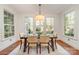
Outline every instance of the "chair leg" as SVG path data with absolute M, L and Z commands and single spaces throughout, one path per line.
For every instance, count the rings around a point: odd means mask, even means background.
M 22 46 L 22 40 L 20 40 L 20 50 Z
M 36 46 L 36 51 L 38 55 L 38 43 Z
M 29 46 L 29 42 L 28 44 L 28 55 L 29 53 L 30 47 Z
M 40 49 L 39 48 L 40 51 L 40 55 L 41 53 L 41 44 L 39 45 Z
M 48 42 L 47 50 L 48 48 L 48 53 L 50 53 L 49 44 Z
M 57 50 L 56 40 L 55 38 L 55 46 Z

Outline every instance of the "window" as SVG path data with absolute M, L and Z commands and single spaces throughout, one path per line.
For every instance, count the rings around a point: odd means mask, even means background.
M 42 33 L 44 32 L 44 20 L 40 21 L 36 21 L 36 32 L 38 32 L 38 31 Z
M 26 20 L 26 24 L 27 22 L 26 26 L 29 28 L 27 29 L 29 34 L 32 34 L 33 32 L 33 22 L 34 24 L 33 19 L 32 17 L 27 17 Z
M 36 20 L 32 17 L 26 17 L 25 23 L 27 28 L 25 29 L 28 29 L 28 33 L 31 34 L 33 34 L 33 32 L 37 34 L 39 31 L 42 35 L 43 34 L 46 32 L 50 34 L 53 33 L 54 27 L 54 18 L 52 17 L 46 17 L 46 19 L 40 21 Z M 45 31 L 46 30 L 48 31 Z
M 54 29 L 54 18 L 50 17 L 52 18 L 49 17 L 47 18 L 46 19 L 46 32 L 49 34 L 53 33 Z
M 10 12 L 4 11 L 4 37 L 6 38 L 10 36 L 14 35 L 14 15 L 9 13 Z
M 67 14 L 66 14 L 64 18 L 65 22 L 64 23 L 64 29 L 65 35 L 70 36 L 74 36 L 74 16 L 75 12 L 71 12 Z

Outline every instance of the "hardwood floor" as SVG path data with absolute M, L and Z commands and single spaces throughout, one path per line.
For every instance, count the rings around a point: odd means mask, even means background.
M 66 43 L 61 40 L 57 40 L 57 43 L 61 46 L 72 55 L 79 55 L 79 50 L 76 49 Z M 20 41 L 18 41 L 14 43 L 8 47 L 1 51 L 0 50 L 0 55 L 7 55 L 15 49 L 20 43 Z
M 15 49 L 20 43 L 20 41 L 18 41 L 14 43 L 8 47 L 1 51 L 0 50 L 0 55 L 7 55 Z
M 57 43 L 70 53 L 72 55 L 79 55 L 79 50 L 78 50 L 64 42 L 60 40 L 57 40 Z

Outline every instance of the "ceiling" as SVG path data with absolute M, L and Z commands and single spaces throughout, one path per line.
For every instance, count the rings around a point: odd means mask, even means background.
M 71 6 L 75 6 L 71 4 L 42 4 L 41 8 L 42 12 L 42 14 L 56 14 L 63 11 L 68 10 L 66 9 L 73 7 Z M 15 10 L 19 13 L 26 14 L 38 14 L 38 4 L 10 4 L 7 6 L 9 6 Z

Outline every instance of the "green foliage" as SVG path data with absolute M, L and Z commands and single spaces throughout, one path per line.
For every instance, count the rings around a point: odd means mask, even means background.
M 33 33 L 32 32 L 30 28 L 28 30 L 29 34 Z
M 14 35 L 14 15 L 6 11 L 4 11 L 4 37 L 6 38 L 10 36 Z
M 65 35 L 70 36 L 74 36 L 73 29 L 71 29 L 66 33 L 65 31 Z
M 73 17 L 74 13 L 72 12 L 67 14 L 66 14 L 64 18 L 64 34 L 68 36 L 74 36 L 74 26 L 73 28 L 74 22 L 73 24 L 74 20 L 74 16 Z M 73 19 L 71 18 L 72 16 L 73 18 Z
M 41 29 L 42 28 L 38 27 L 36 28 L 36 32 L 38 35 L 39 36 L 42 34 Z

